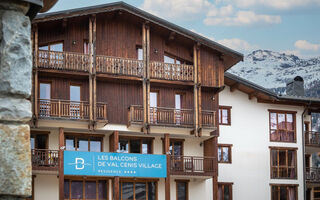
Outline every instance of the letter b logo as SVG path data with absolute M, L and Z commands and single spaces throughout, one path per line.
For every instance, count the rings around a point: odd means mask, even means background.
M 76 166 L 75 164 L 75 166 L 76 170 L 80 170 L 84 169 L 84 159 L 82 158 L 76 158 L 75 161 Z

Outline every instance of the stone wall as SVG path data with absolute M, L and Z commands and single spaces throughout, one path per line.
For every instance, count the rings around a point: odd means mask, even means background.
M 1 0 L 0 3 L 0 199 L 18 199 L 31 195 L 31 176 L 32 172 L 31 163 L 30 140 L 30 129 L 28 123 L 32 116 L 30 99 L 32 82 L 31 83 L 32 65 L 31 40 L 30 37 L 31 30 L 30 19 L 25 15 L 29 8 L 29 4 L 20 1 L 8 0 Z

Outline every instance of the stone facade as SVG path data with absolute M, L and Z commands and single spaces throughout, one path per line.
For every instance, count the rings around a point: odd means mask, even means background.
M 32 62 L 31 39 L 30 35 L 31 31 L 30 19 L 25 15 L 29 9 L 29 4 L 18 1 L 0 1 L 0 145 L 0 199 L 19 199 L 23 197 L 27 197 L 31 195 L 31 179 L 32 172 L 31 163 L 30 140 L 30 129 L 28 123 L 32 116 L 31 107 L 31 102 L 28 100 L 31 95 L 31 86 Z

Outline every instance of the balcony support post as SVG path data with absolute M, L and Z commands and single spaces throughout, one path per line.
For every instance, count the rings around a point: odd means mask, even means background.
M 90 16 L 89 21 L 89 124 L 88 126 L 91 131 L 93 129 L 92 125 L 93 119 L 93 83 L 92 78 L 93 60 L 93 26 L 92 21 Z
M 35 25 L 34 40 L 34 111 L 35 125 L 37 124 L 38 114 L 38 27 L 39 26 Z
M 196 49 L 197 53 L 197 77 L 198 75 L 197 81 L 197 85 L 198 103 L 198 136 L 201 137 L 202 135 L 202 108 L 201 91 L 201 65 L 200 52 L 200 48 L 198 44 L 197 45 Z
M 147 23 L 143 23 L 142 28 L 142 38 L 143 58 L 143 81 L 142 85 L 143 93 L 143 132 L 148 133 L 149 131 L 148 125 L 150 122 L 150 72 L 149 68 L 150 56 L 150 27 L 145 24 Z
M 169 152 L 170 142 L 169 134 L 164 134 L 164 141 L 163 139 L 164 145 L 164 152 L 166 156 L 167 160 L 167 177 L 165 179 L 165 200 L 170 200 L 170 162 L 171 164 L 170 156 Z
M 94 113 L 93 120 L 93 126 L 94 126 L 97 119 L 97 104 L 96 89 L 97 85 L 96 84 L 96 17 L 97 16 L 93 15 L 89 18 L 91 19 L 92 27 L 92 65 L 93 83 L 93 115 Z
M 59 131 L 59 172 L 58 170 L 59 176 L 59 200 L 63 200 L 64 198 L 64 167 L 63 169 L 64 164 L 63 153 L 65 148 L 64 139 L 64 128 L 61 128 L 60 126 Z
M 193 135 L 197 136 L 197 134 L 199 126 L 199 119 L 198 114 L 199 116 L 198 103 L 198 83 L 198 61 L 197 57 L 198 53 L 196 44 L 194 44 L 193 50 L 193 54 L 194 72 L 194 130 L 190 132 L 192 133 L 190 134 L 195 134 Z

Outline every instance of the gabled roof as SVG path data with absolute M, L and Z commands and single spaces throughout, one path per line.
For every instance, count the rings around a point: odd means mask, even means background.
M 228 72 L 225 72 L 225 81 L 226 85 L 230 86 L 230 89 L 237 89 L 243 92 L 248 94 L 250 100 L 253 96 L 257 98 L 258 102 L 265 103 L 272 103 L 283 104 L 294 105 L 305 106 L 310 107 L 314 109 L 320 110 L 320 98 L 307 97 L 303 96 L 298 96 L 280 95 L 272 91 L 261 86 L 244 79 Z
M 110 12 L 119 10 L 127 12 L 143 19 L 149 22 L 163 27 L 171 31 L 175 32 L 184 36 L 196 42 L 218 51 L 225 55 L 232 57 L 235 61 L 230 63 L 226 70 L 238 62 L 243 60 L 243 54 L 240 53 L 222 45 L 209 39 L 191 31 L 169 22 L 156 16 L 135 7 L 123 2 L 114 2 L 116 3 L 111 3 L 94 6 L 86 7 L 55 12 L 43 14 L 39 14 L 33 21 L 33 23 L 36 23 L 62 19 L 80 16 L 90 15 L 94 14 Z

